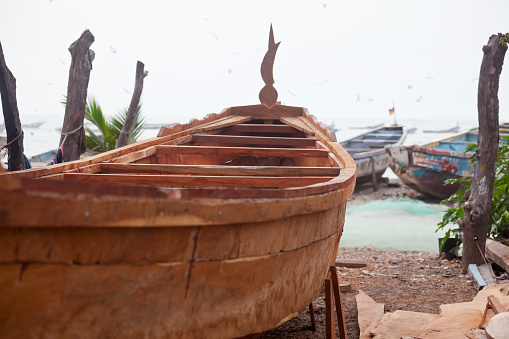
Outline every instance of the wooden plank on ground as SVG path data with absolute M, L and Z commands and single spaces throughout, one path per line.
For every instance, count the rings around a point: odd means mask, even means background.
M 366 267 L 368 263 L 364 260 L 358 259 L 353 259 L 337 258 L 335 264 L 335 266 L 339 267 L 354 268 L 359 268 Z
M 478 291 L 488 285 L 487 284 L 483 278 L 476 264 L 470 264 L 468 267 L 468 274 L 472 279 L 475 287 L 476 287 Z
M 384 303 L 377 303 L 363 291 L 359 289 L 359 293 L 355 296 L 356 300 L 358 312 L 358 321 L 360 333 L 360 338 L 370 338 L 369 329 L 381 320 L 384 314 Z
M 281 177 L 302 176 L 336 176 L 340 174 L 340 169 L 337 167 L 319 167 L 277 166 L 233 166 L 211 165 L 172 165 L 150 164 L 101 164 L 101 171 L 103 174 L 110 173 L 144 173 L 167 174 L 187 174 L 200 175 L 223 176 L 277 176 Z
M 245 136 L 221 135 L 193 134 L 192 137 L 193 142 L 202 143 L 236 144 L 259 145 L 266 145 L 289 146 L 300 147 L 311 146 L 315 146 L 316 139 L 312 138 L 269 137 Z
M 162 187 L 261 187 L 270 188 L 293 187 L 299 187 L 311 185 L 324 182 L 332 179 L 334 177 L 269 177 L 257 176 L 253 177 L 249 176 L 215 176 L 167 175 L 146 175 L 130 174 L 126 175 L 120 174 L 90 174 L 72 173 L 70 174 L 64 174 L 64 179 L 112 183 L 118 183 L 136 185 L 148 185 Z
M 261 148 L 239 147 L 206 146 L 187 146 L 165 145 L 156 146 L 156 153 L 190 154 L 221 155 L 243 156 L 266 157 L 328 157 L 329 150 L 313 149 L 285 148 Z
M 509 247 L 499 242 L 490 239 L 486 239 L 486 253 L 487 257 L 507 272 L 509 272 Z

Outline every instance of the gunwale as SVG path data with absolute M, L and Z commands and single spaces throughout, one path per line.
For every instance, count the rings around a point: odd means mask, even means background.
M 148 218 L 132 216 L 128 213 L 114 220 L 110 218 L 92 219 L 89 211 L 86 220 L 81 217 L 91 208 L 84 208 L 72 218 L 61 217 L 54 225 L 86 225 L 133 226 L 142 224 L 160 226 L 216 224 L 234 222 L 233 212 L 235 208 L 253 206 L 263 211 L 267 205 L 265 216 L 247 213 L 246 220 L 253 221 L 269 220 L 299 214 L 303 210 L 293 209 L 289 214 L 285 205 L 292 199 L 298 199 L 300 206 L 307 205 L 305 213 L 331 208 L 332 204 L 315 203 L 321 201 L 327 201 L 329 196 L 335 196 L 337 205 L 344 203 L 355 185 L 356 167 L 352 158 L 336 141 L 333 133 L 321 124 L 304 108 L 274 105 L 277 112 L 290 112 L 289 116 L 282 116 L 276 119 L 263 105 L 226 108 L 219 114 L 210 114 L 200 120 L 193 120 L 187 124 L 162 127 L 157 137 L 78 161 L 0 175 L 0 187 L 15 187 L 41 203 L 49 211 L 54 210 L 50 205 L 67 205 L 63 200 L 99 199 L 98 205 L 144 201 L 148 210 L 158 209 L 165 216 Z M 299 141 L 291 147 L 248 147 L 236 144 L 224 145 L 196 143 L 190 147 L 188 143 L 197 134 L 223 130 L 241 123 L 248 123 L 240 129 L 263 129 L 263 125 L 252 126 L 249 122 L 257 119 L 267 120 L 272 119 L 279 124 L 268 124 L 270 130 L 286 130 L 292 136 L 295 130 L 304 134 L 302 138 L 289 137 L 289 140 L 301 139 L 313 140 L 315 147 L 305 146 Z M 328 166 L 245 166 L 193 165 L 160 164 L 142 163 L 147 159 L 160 154 L 181 154 L 234 155 L 239 156 L 243 154 L 272 157 L 294 157 L 298 159 L 324 159 Z M 49 221 L 38 221 L 20 216 L 4 220 L 5 226 L 46 226 Z M 229 210 L 228 216 L 233 219 L 211 217 L 216 209 Z M 192 208 L 194 218 L 184 217 L 177 211 Z M 107 174 L 102 173 L 102 167 L 117 170 Z M 145 173 L 138 173 L 130 168 L 145 168 Z M 274 205 L 287 211 L 281 214 L 275 211 Z M 155 174 L 155 168 L 161 169 L 162 173 Z M 275 136 L 272 140 L 280 140 L 281 136 Z M 244 115 L 231 115 L 234 111 Z M 86 185 L 80 185 L 79 181 L 85 181 Z M 171 208 L 165 207 L 171 200 Z

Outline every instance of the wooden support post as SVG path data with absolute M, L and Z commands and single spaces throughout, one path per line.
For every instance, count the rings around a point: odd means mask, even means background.
M 19 116 L 16 97 L 16 80 L 6 64 L 1 43 L 0 45 L 0 92 L 1 98 L 6 131 L 7 135 L 7 142 L 5 147 L 7 147 L 9 151 L 8 162 L 8 170 L 11 171 L 25 170 L 23 152 L 24 152 L 23 143 L 23 133 Z
M 133 94 L 124 124 L 116 143 L 115 148 L 123 147 L 129 143 L 129 139 L 131 130 L 136 117 L 143 88 L 143 84 L 144 78 L 148 75 L 148 71 L 144 71 L 144 64 L 140 61 L 138 61 L 137 64 L 135 80 L 135 85 Z
M 89 30 L 85 30 L 77 41 L 71 44 L 69 48 L 72 58 L 69 74 L 67 93 L 67 99 L 63 124 L 60 141 L 59 145 L 64 147 L 63 156 L 63 162 L 71 161 L 80 159 L 80 155 L 86 151 L 86 141 L 85 132 L 83 125 L 86 107 L 87 92 L 91 69 L 95 54 L 89 48 L 94 41 L 94 37 Z
M 335 333 L 335 329 L 334 312 L 333 303 L 332 280 L 328 278 L 325 281 L 325 293 L 326 315 L 326 339 L 336 339 Z
M 344 311 L 342 306 L 342 302 L 339 283 L 336 266 L 330 266 L 331 278 L 333 286 L 334 297 L 335 301 L 336 311 L 338 323 L 340 338 L 343 339 L 348 339 L 345 320 Z
M 374 157 L 371 157 L 371 161 L 372 177 L 372 182 L 373 190 L 374 192 L 378 191 L 377 182 L 375 166 L 375 161 Z
M 316 324 L 313 305 L 311 302 L 309 305 L 309 310 L 311 322 L 311 329 L 312 331 L 316 331 Z

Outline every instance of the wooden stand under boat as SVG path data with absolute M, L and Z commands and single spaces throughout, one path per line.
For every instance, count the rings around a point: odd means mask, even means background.
M 276 47 L 271 30 L 268 52 L 262 64 L 262 76 L 266 84 L 260 93 L 261 105 L 234 107 L 189 123 L 161 129 L 158 137 L 110 151 L 84 160 L 0 175 L 0 330 L 6 337 L 97 338 L 236 338 L 270 329 L 293 317 L 320 295 L 329 267 L 334 265 L 345 216 L 346 204 L 355 187 L 356 167 L 352 158 L 336 141 L 334 133 L 322 126 L 305 108 L 276 105 L 277 92 L 272 86 L 272 64 Z
M 329 266 L 333 264 L 344 221 L 346 202 L 354 189 L 356 168 L 352 159 L 334 139 L 333 134 L 319 125 L 306 109 L 276 105 L 270 109 L 262 105 L 229 108 L 218 115 L 209 115 L 203 120 L 161 129 L 159 137 L 118 149 L 84 160 L 0 175 L 0 289 L 0 329 L 12 337 L 52 336 L 61 337 L 140 337 L 232 338 L 265 331 L 293 317 L 320 294 Z

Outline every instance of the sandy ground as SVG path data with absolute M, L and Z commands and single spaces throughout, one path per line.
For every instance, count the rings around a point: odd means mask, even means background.
M 393 312 L 397 310 L 402 310 L 431 313 L 439 313 L 439 308 L 441 304 L 471 301 L 477 292 L 469 278 L 461 274 L 461 262 L 455 260 L 451 262 L 439 258 L 438 248 L 436 253 L 404 252 L 391 252 L 368 249 L 345 249 L 339 248 L 338 258 L 361 259 L 367 261 L 367 266 L 363 268 L 338 268 L 340 283 L 352 285 L 352 292 L 342 292 L 342 298 L 349 339 L 359 338 L 359 329 L 357 321 L 357 308 L 355 296 L 360 289 L 366 293 L 378 303 L 385 303 L 385 312 Z M 309 312 L 307 308 L 294 318 L 274 329 L 263 334 L 260 338 L 264 339 L 275 338 L 325 338 L 325 308 L 323 294 L 313 302 L 317 326 L 317 331 L 312 331 Z M 372 187 L 367 185 L 357 187 L 349 202 L 350 205 L 360 204 L 373 200 L 397 196 L 406 196 L 423 199 L 410 189 L 401 185 L 398 180 L 391 180 L 390 184 L 380 184 L 377 192 L 373 192 Z M 435 203 L 439 201 L 428 201 Z

